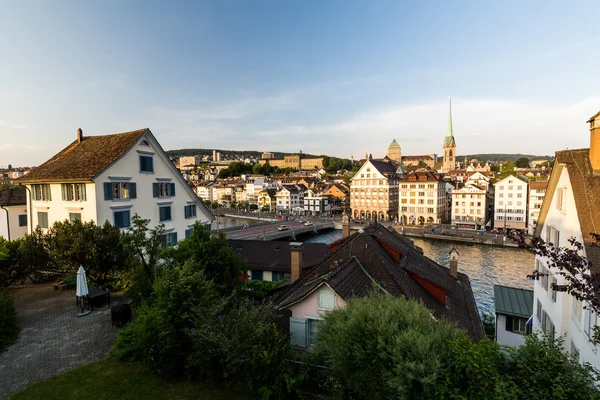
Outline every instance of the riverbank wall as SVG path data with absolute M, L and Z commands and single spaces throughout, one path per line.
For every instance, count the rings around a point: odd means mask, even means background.
M 401 228 L 395 228 L 397 232 L 403 235 L 411 237 L 417 237 L 438 240 L 484 245 L 518 248 L 518 244 L 509 239 L 499 234 L 498 237 L 480 236 L 473 234 L 466 236 L 451 235 L 445 234 L 444 235 L 414 231 L 404 230 Z

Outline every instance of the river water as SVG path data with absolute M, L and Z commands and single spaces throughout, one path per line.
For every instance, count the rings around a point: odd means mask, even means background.
M 411 238 L 415 244 L 423 249 L 425 255 L 441 265 L 449 266 L 449 252 L 454 246 L 459 254 L 459 271 L 468 274 L 476 301 L 480 312 L 485 311 L 494 312 L 493 285 L 496 284 L 533 290 L 533 281 L 526 278 L 534 268 L 534 255 L 522 249 L 484 245 L 466 244 L 454 242 L 415 238 Z M 330 243 L 341 238 L 342 234 L 340 230 L 336 230 L 302 238 L 304 242 L 311 242 Z

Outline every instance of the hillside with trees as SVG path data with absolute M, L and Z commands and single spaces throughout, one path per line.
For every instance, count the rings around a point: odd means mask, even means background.
M 543 156 L 534 155 L 518 154 L 488 153 L 483 154 L 477 154 L 463 155 L 457 156 L 457 161 L 462 161 L 466 158 L 470 160 L 471 159 L 476 159 L 482 161 L 490 161 L 494 162 L 501 161 L 510 161 L 514 163 L 520 158 L 526 158 L 530 160 L 550 160 L 554 159 L 554 155 L 550 156 L 549 155 Z
M 197 155 L 201 157 L 208 156 L 212 156 L 214 150 L 221 153 L 221 160 L 230 160 L 250 158 L 251 159 L 261 159 L 262 151 L 240 150 L 205 149 L 200 148 L 198 149 L 178 149 L 165 151 L 169 157 L 193 156 Z M 294 154 L 296 153 L 272 152 L 275 158 L 282 158 L 286 155 Z M 307 156 L 313 156 L 309 154 L 304 154 Z

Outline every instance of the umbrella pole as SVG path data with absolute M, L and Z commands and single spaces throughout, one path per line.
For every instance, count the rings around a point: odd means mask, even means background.
M 79 296 L 79 300 L 81 304 L 81 312 L 76 315 L 78 317 L 82 317 L 87 315 L 90 314 L 90 311 L 84 311 L 84 298 L 83 296 Z

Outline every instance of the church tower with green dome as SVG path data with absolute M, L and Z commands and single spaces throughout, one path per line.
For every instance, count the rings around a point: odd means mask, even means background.
M 388 148 L 387 157 L 391 160 L 396 162 L 401 163 L 402 159 L 401 147 L 400 146 L 395 139 L 394 139 Z
M 444 153 L 442 171 L 446 173 L 456 168 L 456 146 L 455 139 L 453 135 L 452 116 L 451 100 L 450 99 L 449 117 L 446 137 L 445 137 L 443 149 Z

